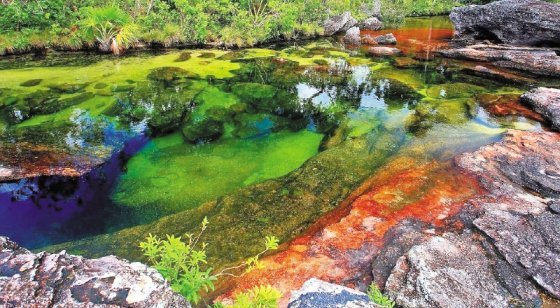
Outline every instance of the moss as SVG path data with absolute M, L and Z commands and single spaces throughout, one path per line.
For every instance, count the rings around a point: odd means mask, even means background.
M 183 62 L 187 61 L 191 58 L 192 54 L 191 52 L 188 52 L 184 51 L 186 52 L 181 52 L 175 61 L 176 62 Z
M 94 89 L 103 89 L 109 86 L 108 85 L 108 84 L 100 82 L 98 84 L 97 82 L 94 86 Z
M 123 92 L 128 92 L 134 89 L 135 87 L 135 86 L 130 84 L 126 84 L 124 85 L 115 85 L 111 87 L 112 92 L 116 93 Z
M 440 98 L 451 99 L 460 98 L 471 97 L 486 90 L 482 87 L 465 83 L 450 83 L 448 84 L 442 84 L 436 85 L 429 87 L 427 91 L 427 95 L 432 98 Z
M 244 102 L 252 104 L 257 108 L 261 107 L 262 110 L 261 105 L 265 105 L 270 104 L 274 102 L 274 98 L 277 92 L 277 89 L 271 85 L 255 83 L 238 83 L 232 86 L 232 92 L 240 98 Z
M 58 93 L 64 93 L 71 94 L 79 92 L 82 92 L 88 84 L 86 83 L 75 84 L 71 83 L 63 83 L 61 84 L 51 84 L 47 85 L 48 88 Z
M 199 54 L 198 57 L 201 58 L 209 59 L 217 57 L 216 56 L 216 54 L 212 52 L 203 52 Z
M 219 139 L 224 133 L 224 122 L 216 120 L 211 117 L 198 121 L 193 121 L 185 123 L 182 129 L 182 133 L 185 140 L 190 143 L 196 144 L 214 141 Z
M 32 79 L 27 81 L 26 81 L 20 84 L 20 86 L 25 87 L 33 87 L 38 85 L 44 80 L 40 79 Z

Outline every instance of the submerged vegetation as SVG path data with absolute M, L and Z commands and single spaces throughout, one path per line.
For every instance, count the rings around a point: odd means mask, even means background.
M 152 0 L 148 1 L 126 0 L 119 1 L 109 0 L 96 1 L 88 0 L 40 0 L 36 1 L 8 0 L 0 3 L 0 53 L 23 52 L 47 47 L 65 50 L 73 50 L 96 47 L 101 51 L 118 53 L 123 48 L 145 44 L 161 46 L 209 44 L 231 46 L 252 46 L 259 43 L 280 39 L 285 40 L 312 37 L 322 34 L 324 21 L 330 17 L 349 10 L 358 20 L 376 14 L 389 24 L 402 23 L 404 16 L 438 15 L 449 12 L 453 7 L 471 2 L 456 0 L 381 0 L 377 1 L 355 0 L 211 0 L 204 1 L 184 0 Z

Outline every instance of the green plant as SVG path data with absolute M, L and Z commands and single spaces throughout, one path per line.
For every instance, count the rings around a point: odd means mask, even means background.
M 190 302 L 197 303 L 200 299 L 199 293 L 201 290 L 208 291 L 214 289 L 214 283 L 220 276 L 240 276 L 256 268 L 261 268 L 262 265 L 259 259 L 263 254 L 271 250 L 277 250 L 279 241 L 275 236 L 267 236 L 265 239 L 265 249 L 256 255 L 248 259 L 237 266 L 225 268 L 220 272 L 213 274 L 213 268 L 208 266 L 206 252 L 207 243 L 201 242 L 201 238 L 209 223 L 205 217 L 201 225 L 201 230 L 197 235 L 193 234 L 185 234 L 186 242 L 180 237 L 169 235 L 163 240 L 151 234 L 147 236 L 146 241 L 141 242 L 139 246 L 148 260 L 171 284 L 172 289 L 180 293 L 187 298 Z M 244 273 L 238 275 L 237 272 L 244 269 Z
M 112 51 L 117 55 L 122 47 L 127 47 L 136 40 L 138 26 L 132 22 L 130 17 L 126 12 L 115 6 L 109 6 L 105 7 L 85 7 L 82 12 L 84 19 L 80 22 L 85 34 L 94 37 L 99 45 L 99 49 L 104 52 Z
M 384 308 L 391 308 L 395 307 L 395 303 L 381 292 L 375 283 L 371 283 L 367 291 L 367 294 L 371 301 L 375 303 L 377 305 Z
M 263 286 L 258 286 L 254 287 L 246 292 L 240 293 L 235 296 L 234 303 L 230 305 L 226 305 L 218 302 L 214 304 L 214 308 L 274 308 L 278 307 L 278 301 L 282 295 L 281 292 L 274 288 L 269 285 L 265 285 Z

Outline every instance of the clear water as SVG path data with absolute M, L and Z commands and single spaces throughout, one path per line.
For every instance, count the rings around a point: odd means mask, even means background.
M 209 216 L 212 223 L 207 235 L 210 256 L 232 262 L 252 252 L 264 234 L 274 234 L 286 241 L 334 208 L 381 165 L 395 155 L 405 153 L 427 159 L 448 159 L 453 155 L 498 140 L 506 128 L 537 130 L 542 126 L 531 112 L 492 113 L 487 102 L 502 97 L 517 97 L 530 85 L 516 85 L 470 74 L 464 70 L 464 64 L 437 57 L 435 49 L 444 47 L 451 34 L 449 21 L 441 18 L 408 20 L 406 27 L 394 32 L 405 55 L 397 58 L 372 58 L 362 49 L 347 49 L 335 40 L 321 40 L 284 46 L 236 51 L 208 50 L 169 50 L 157 54 L 139 53 L 120 58 L 85 54 L 51 54 L 44 58 L 17 57 L 0 60 L 0 174 L 5 180 L 0 186 L 0 233 L 30 248 L 43 248 L 56 244 L 85 255 L 117 254 L 138 259 L 139 253 L 133 247 L 148 232 L 181 234 L 193 230 L 204 216 Z M 92 165 L 96 167 L 80 176 L 48 175 L 55 169 L 69 175 L 74 170 L 88 170 Z M 24 170 L 33 177 L 13 178 L 14 170 Z

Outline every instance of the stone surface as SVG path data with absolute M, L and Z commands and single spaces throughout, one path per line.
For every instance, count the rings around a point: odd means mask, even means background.
M 386 293 L 395 300 L 397 304 L 406 307 L 509 307 L 508 302 L 511 298 L 510 294 L 499 282 L 493 274 L 492 262 L 486 257 L 484 249 L 468 234 L 458 235 L 450 233 L 441 236 L 436 236 L 424 243 L 413 247 L 402 257 L 398 261 L 386 284 Z
M 536 46 L 547 45 L 560 46 L 560 5 L 537 0 L 503 0 L 484 5 L 474 5 L 452 9 L 450 16 L 455 28 L 455 38 L 469 42 L 477 40 L 489 40 L 494 42 L 528 46 Z
M 329 283 L 313 278 L 304 283 L 301 289 L 293 293 L 288 307 L 293 308 L 311 308 L 320 307 L 324 308 L 345 307 L 351 308 L 366 307 L 376 307 L 369 299 L 367 295 L 361 292 L 348 288 L 334 284 Z
M 357 20 L 353 18 L 350 12 L 345 12 L 343 14 L 331 17 L 325 22 L 324 27 L 324 35 L 330 36 L 338 33 L 346 31 L 353 27 L 357 24 Z
M 356 46 L 361 44 L 360 31 L 361 30 L 357 27 L 353 27 L 346 31 L 346 32 L 343 38 L 344 42 L 351 45 L 356 45 Z
M 555 200 L 549 203 L 549 209 L 553 212 L 557 214 L 560 214 L 560 200 Z
M 560 76 L 560 57 L 552 50 L 544 48 L 519 47 L 483 44 L 478 44 L 460 48 L 455 48 L 438 51 L 444 56 L 452 58 L 478 61 L 491 63 L 496 66 L 511 69 L 527 72 L 537 75 L 556 77 Z
M 534 108 L 537 112 L 541 114 L 551 122 L 553 126 L 556 130 L 560 130 L 560 89 L 556 89 L 540 87 L 530 91 L 521 96 L 522 101 L 528 104 Z
M 362 38 L 362 42 L 365 44 L 370 45 L 393 45 L 397 43 L 397 39 L 396 38 L 392 33 L 388 33 L 388 34 L 381 35 L 373 37 L 371 35 L 367 35 Z
M 370 30 L 375 31 L 379 30 L 383 28 L 383 23 L 376 17 L 369 17 L 362 22 L 360 27 L 364 30 Z
M 402 52 L 397 48 L 389 47 L 371 47 L 368 49 L 368 53 L 373 56 L 393 56 L 398 55 Z
M 81 257 L 67 254 L 63 251 L 59 253 L 53 254 L 43 252 L 36 254 L 30 252 L 4 237 L 0 237 L 0 296 L 0 306 L 5 307 L 145 307 L 191 307 L 184 298 L 171 290 L 168 284 L 156 270 L 137 262 L 131 263 L 113 256 L 109 256 L 97 259 L 85 259 Z

